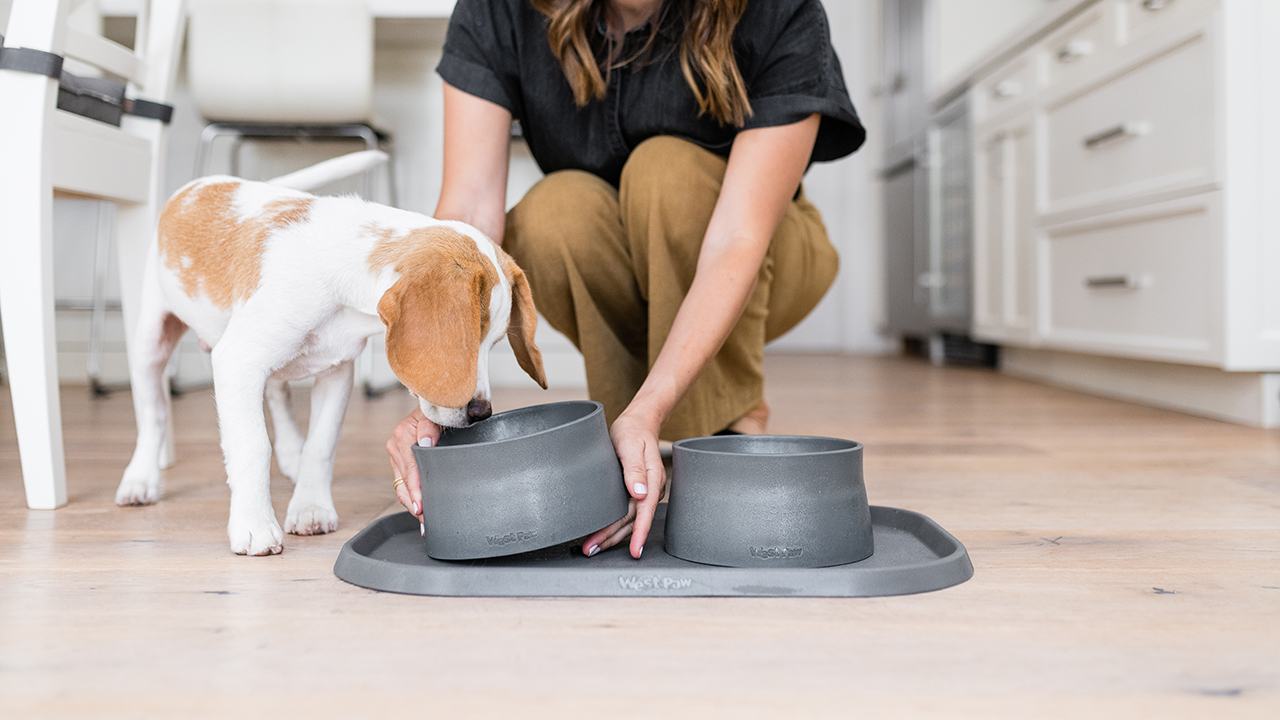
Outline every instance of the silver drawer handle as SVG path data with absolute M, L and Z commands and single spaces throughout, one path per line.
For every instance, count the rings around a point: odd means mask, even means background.
M 1094 276 L 1084 279 L 1086 287 L 1093 289 L 1115 288 L 1126 289 L 1141 289 L 1149 284 L 1145 276 L 1132 273 Z
M 1127 137 L 1135 137 L 1148 134 L 1151 130 L 1150 123 L 1143 121 L 1126 121 L 1116 126 L 1086 137 L 1083 142 L 1084 146 L 1089 150 L 1110 141 Z
M 1014 97 L 1021 94 L 1023 89 L 1022 83 L 1016 80 L 1010 79 L 1006 79 L 996 84 L 991 92 L 996 99 L 1006 99 Z
M 1095 48 L 1094 43 L 1086 39 L 1073 39 L 1065 44 L 1059 51 L 1057 55 L 1058 62 L 1069 63 L 1093 53 Z
M 1145 0 L 1141 3 L 1142 9 L 1153 12 L 1157 12 L 1166 8 L 1170 4 L 1171 0 Z

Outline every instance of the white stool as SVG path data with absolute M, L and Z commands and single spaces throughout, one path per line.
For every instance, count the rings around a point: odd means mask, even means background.
M 189 88 L 202 115 L 212 122 L 203 129 L 196 164 L 196 177 L 208 174 L 213 145 L 220 138 L 231 137 L 230 174 L 239 175 L 239 151 L 246 141 L 290 141 L 363 140 L 367 149 L 383 149 L 391 159 L 386 165 L 387 199 L 392 206 L 399 205 L 395 176 L 395 155 L 391 137 L 372 124 L 374 20 L 365 0 L 193 0 L 188 41 Z M 399 384 L 377 387 L 371 382 L 371 349 L 367 349 L 359 374 L 367 396 L 377 396 Z M 372 174 L 365 176 L 365 198 L 374 199 Z

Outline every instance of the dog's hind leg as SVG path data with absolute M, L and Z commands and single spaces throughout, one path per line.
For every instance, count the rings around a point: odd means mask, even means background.
M 266 386 L 266 397 L 274 429 L 274 448 L 276 461 L 282 473 L 296 485 L 303 449 L 304 439 L 297 425 L 290 408 L 290 390 L 287 382 L 274 378 L 268 378 Z
M 313 535 L 336 531 L 338 518 L 332 502 L 331 485 L 337 444 L 352 386 L 354 362 L 349 360 L 332 368 L 316 378 L 312 393 L 312 405 L 310 423 L 302 454 L 296 486 L 286 514 L 285 531 L 299 535 Z
M 161 467 L 165 460 L 166 431 L 170 426 L 170 401 L 164 372 L 168 359 L 188 326 L 163 307 L 160 289 L 152 274 L 144 290 L 141 302 L 141 311 L 136 331 L 135 357 L 130 369 L 131 387 L 138 430 L 136 449 L 116 493 L 115 502 L 120 506 L 152 504 L 159 499 L 161 480 Z

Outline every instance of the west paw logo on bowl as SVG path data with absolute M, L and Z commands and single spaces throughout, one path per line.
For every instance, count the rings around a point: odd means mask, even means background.
M 792 558 L 801 556 L 804 548 L 798 547 L 791 548 L 787 547 L 749 547 L 750 555 L 755 558 L 767 560 Z
M 504 534 L 505 535 L 492 535 L 485 537 L 490 546 L 503 546 L 532 540 L 536 538 L 538 534 L 536 531 L 518 531 Z

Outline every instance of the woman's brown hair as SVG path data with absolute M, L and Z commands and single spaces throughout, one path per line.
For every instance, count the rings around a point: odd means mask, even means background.
M 532 0 L 533 6 L 548 17 L 548 41 L 568 80 L 578 106 L 583 107 L 591 100 L 605 98 L 609 74 L 613 69 L 651 55 L 658 37 L 672 27 L 681 29 L 678 49 L 681 68 L 702 112 L 708 114 L 722 124 L 743 125 L 752 112 L 742 77 L 734 57 L 733 35 L 748 0 L 666 0 L 650 22 L 650 37 L 638 52 L 626 58 L 619 57 L 620 47 L 612 38 L 598 39 L 593 46 L 594 25 L 604 19 L 604 0 Z

